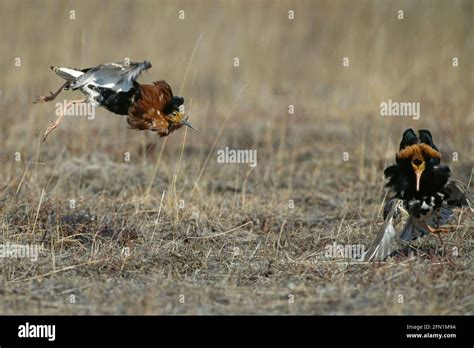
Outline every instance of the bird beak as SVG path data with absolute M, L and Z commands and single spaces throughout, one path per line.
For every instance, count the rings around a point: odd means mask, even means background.
M 420 184 L 422 173 L 424 172 L 425 168 L 425 162 L 422 162 L 422 163 L 418 165 L 412 162 L 412 166 L 416 177 L 416 191 L 418 192 L 420 188 Z
M 197 131 L 197 130 L 189 121 L 185 120 L 181 120 L 180 123 L 181 124 L 189 127 Z
M 418 170 L 420 169 L 416 170 L 415 169 L 416 181 L 416 190 L 418 193 L 420 186 L 420 181 L 423 170 Z

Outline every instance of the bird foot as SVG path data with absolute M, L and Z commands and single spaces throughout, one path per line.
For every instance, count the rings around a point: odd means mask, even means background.
M 46 102 L 54 100 L 63 90 L 68 84 L 68 82 L 65 82 L 57 91 L 53 93 L 54 92 L 50 91 L 50 95 L 44 96 L 37 96 L 33 103 Z
M 442 233 L 449 233 L 449 229 L 445 228 L 434 228 L 430 226 L 428 226 L 428 228 L 429 232 L 433 234 L 438 235 Z
M 44 96 L 37 96 L 33 103 L 46 102 L 50 101 L 55 99 L 57 95 L 52 92 L 50 92 L 50 95 Z

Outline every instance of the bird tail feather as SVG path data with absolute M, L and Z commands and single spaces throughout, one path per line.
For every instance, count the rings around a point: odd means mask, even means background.
M 382 261 L 394 251 L 396 247 L 396 232 L 394 224 L 394 220 L 398 218 L 400 210 L 401 200 L 396 199 L 388 202 L 387 204 L 390 208 L 383 224 L 380 228 L 374 241 L 369 249 L 362 255 L 361 260 L 366 262 L 373 261 Z
M 70 68 L 63 67 L 59 67 L 51 66 L 51 70 L 57 75 L 67 81 L 72 82 L 76 80 L 79 77 L 85 73 L 82 71 Z

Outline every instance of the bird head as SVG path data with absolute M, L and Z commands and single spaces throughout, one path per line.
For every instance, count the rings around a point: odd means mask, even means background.
M 431 159 L 441 159 L 441 154 L 431 146 L 422 142 L 417 144 L 409 145 L 404 148 L 397 153 L 397 160 L 408 160 L 415 175 L 416 185 L 416 192 L 420 191 L 420 184 L 422 175 L 426 172 L 427 166 Z
M 173 96 L 168 104 L 164 107 L 164 116 L 170 124 L 171 128 L 175 129 L 179 128 L 184 125 L 195 130 L 197 129 L 189 122 L 187 117 L 182 106 L 184 102 L 184 98 L 175 96 Z
M 135 129 L 142 130 L 148 129 L 155 132 L 162 137 L 167 136 L 183 126 L 186 126 L 195 129 L 193 125 L 188 120 L 183 108 L 184 98 L 177 96 L 173 96 L 171 88 L 164 80 L 160 80 L 148 85 L 138 85 L 138 97 L 133 102 L 128 110 L 128 114 L 127 121 L 130 127 Z

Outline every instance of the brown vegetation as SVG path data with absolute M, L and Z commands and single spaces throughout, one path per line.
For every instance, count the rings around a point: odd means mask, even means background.
M 454 177 L 469 183 L 474 162 L 473 61 L 473 1 L 80 1 L 27 1 L 1 0 L 1 25 L 0 209 L 1 243 L 44 244 L 38 262 L 11 258 L 0 259 L 0 311 L 4 314 L 414 314 L 473 314 L 472 256 L 473 216 L 465 212 L 454 222 L 442 245 L 433 235 L 414 244 L 415 255 L 400 255 L 385 263 L 367 265 L 323 258 L 326 244 L 370 244 L 381 221 L 381 206 L 385 198 L 383 168 L 394 161 L 400 137 L 405 128 L 430 128 L 446 163 L 450 164 Z M 40 135 L 54 118 L 55 104 L 32 104 L 33 99 L 59 87 L 62 81 L 49 70 L 50 65 L 85 67 L 125 58 L 150 60 L 154 67 L 141 76 L 142 83 L 165 79 L 177 95 L 184 95 L 187 113 L 199 132 L 181 129 L 163 140 L 152 133 L 128 130 L 126 119 L 97 108 L 95 119 L 68 116 L 44 144 Z M 421 119 L 380 116 L 380 103 L 388 100 L 421 102 Z M 234 149 L 258 149 L 258 165 L 216 163 L 216 151 L 227 146 Z M 397 19 L 397 10 L 404 9 L 404 20 Z M 459 57 L 459 67 L 452 67 L 452 57 Z M 76 93 L 66 92 L 63 98 L 77 98 Z M 349 67 L 342 67 L 343 57 L 349 57 Z M 295 10 L 295 20 L 287 19 L 290 10 Z M 185 10 L 185 20 L 178 19 L 179 10 Z M 288 105 L 294 105 L 295 114 L 288 114 Z M 234 67 L 234 57 L 239 57 L 240 67 Z M 459 161 L 452 161 L 454 151 L 459 155 Z M 14 66 L 18 56 L 22 66 Z

